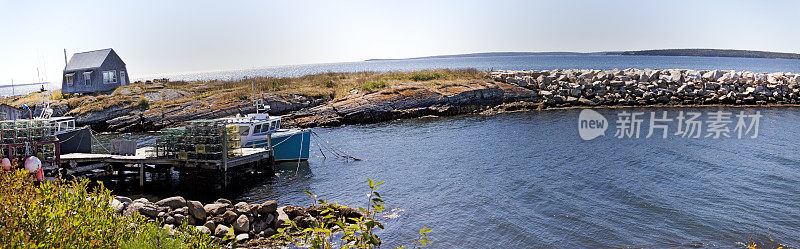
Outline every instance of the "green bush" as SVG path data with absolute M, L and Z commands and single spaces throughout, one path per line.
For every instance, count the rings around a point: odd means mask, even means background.
M 140 97 L 137 105 L 145 109 L 149 109 L 149 106 L 150 108 L 149 102 L 146 98 L 142 97 L 141 99 Z
M 373 92 L 379 89 L 387 87 L 387 83 L 385 81 L 381 80 L 379 81 L 377 81 L 369 82 L 362 86 L 362 90 L 366 91 L 367 92 Z
M 417 73 L 406 76 L 411 80 L 414 81 L 425 81 L 443 78 L 444 74 L 443 76 L 442 74 L 437 72 L 432 72 L 434 73 Z
M 19 248 L 114 248 L 125 246 L 140 248 L 207 248 L 215 246 L 208 236 L 200 234 L 190 226 L 183 226 L 176 229 L 175 236 L 155 236 L 164 234 L 158 223 L 147 222 L 140 214 L 125 216 L 116 213 L 109 202 L 114 196 L 101 184 L 90 192 L 88 188 L 89 180 L 47 182 L 35 183 L 25 170 L 0 171 L 0 235 L 0 245 Z

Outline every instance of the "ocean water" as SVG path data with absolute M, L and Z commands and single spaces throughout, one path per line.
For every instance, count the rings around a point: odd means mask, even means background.
M 312 142 L 312 159 L 306 164 L 281 163 L 276 176 L 229 194 L 232 199 L 254 202 L 276 199 L 282 204 L 311 205 L 311 198 L 302 192 L 307 190 L 329 200 L 352 206 L 365 206 L 368 178 L 385 181 L 380 191 L 395 218 L 385 219 L 387 227 L 380 234 L 389 247 L 407 244 L 423 225 L 434 229 L 430 236 L 434 248 L 542 248 L 559 247 L 576 248 L 640 247 L 653 248 L 703 246 L 735 247 L 753 237 L 763 245 L 773 240 L 787 245 L 800 246 L 800 155 L 797 140 L 800 133 L 800 108 L 770 108 L 766 109 L 720 109 L 731 112 L 761 112 L 758 138 L 736 139 L 643 138 L 620 139 L 613 137 L 614 131 L 607 131 L 607 136 L 588 141 L 581 140 L 577 132 L 579 110 L 554 110 L 487 116 L 469 116 L 413 119 L 374 124 L 314 129 L 323 138 Z M 319 143 L 341 149 L 362 160 L 355 162 L 323 157 Z M 684 111 L 713 112 L 720 108 L 669 109 L 632 109 L 636 111 Z M 620 110 L 599 110 L 606 118 L 615 116 Z
M 422 226 L 431 228 L 432 248 L 637 248 L 739 248 L 752 237 L 761 245 L 800 246 L 800 156 L 798 143 L 800 107 L 756 108 L 645 108 L 623 109 L 629 112 L 668 112 L 673 119 L 679 111 L 706 113 L 721 111 L 735 113 L 761 113 L 757 137 L 731 138 L 686 138 L 675 136 L 646 138 L 649 123 L 642 124 L 640 138 L 617 138 L 612 127 L 602 136 L 590 141 L 581 140 L 578 131 L 579 110 L 548 110 L 485 116 L 430 117 L 370 124 L 314 129 L 320 138 L 312 141 L 309 162 L 278 164 L 276 175 L 250 175 L 234 179 L 231 189 L 223 191 L 212 181 L 192 179 L 148 184 L 144 190 L 137 189 L 137 177 L 128 178 L 128 184 L 105 183 L 118 194 L 156 199 L 177 195 L 206 202 L 222 197 L 253 203 L 276 200 L 282 205 L 311 206 L 312 200 L 304 191 L 350 206 L 366 206 L 368 189 L 367 178 L 386 182 L 378 187 L 389 208 L 383 219 L 387 228 L 378 232 L 389 248 L 409 243 Z M 325 148 L 336 148 L 362 160 L 352 161 L 336 158 Z M 622 109 L 596 109 L 612 123 Z M 122 135 L 146 144 L 153 134 Z M 673 133 L 677 123 L 668 123 Z M 181 180 L 182 175 L 175 173 L 172 178 Z M 104 139 L 120 136 L 107 133 Z
M 0 96 L 11 96 L 22 95 L 27 94 L 33 92 L 39 92 L 43 86 L 45 90 L 52 90 L 61 88 L 60 82 L 56 83 L 52 82 L 40 84 L 27 84 L 22 86 L 18 85 L 11 87 L 10 85 L 6 85 L 0 86 Z

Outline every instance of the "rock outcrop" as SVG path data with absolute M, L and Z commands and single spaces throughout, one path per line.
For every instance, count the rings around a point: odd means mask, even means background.
M 351 96 L 332 102 L 294 112 L 286 123 L 304 127 L 367 123 L 432 115 L 441 116 L 472 113 L 481 114 L 556 107 L 593 106 L 637 106 L 660 105 L 686 106 L 695 105 L 800 105 L 800 74 L 782 73 L 758 73 L 738 71 L 670 69 L 664 70 L 651 69 L 599 70 L 558 69 L 554 70 L 506 70 L 489 72 L 488 77 L 492 82 L 479 82 L 454 85 L 437 91 L 429 87 L 402 87 L 386 89 L 378 92 Z

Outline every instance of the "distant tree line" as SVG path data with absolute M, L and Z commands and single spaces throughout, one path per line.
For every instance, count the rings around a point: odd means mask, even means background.
M 626 51 L 620 52 L 608 52 L 607 55 L 634 55 L 657 56 L 693 56 L 716 57 L 733 57 L 756 58 L 767 58 L 790 59 L 800 59 L 800 54 L 788 53 L 742 50 L 707 49 L 663 49 L 659 50 Z

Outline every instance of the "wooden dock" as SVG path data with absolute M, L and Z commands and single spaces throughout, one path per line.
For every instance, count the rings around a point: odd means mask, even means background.
M 225 156 L 221 159 L 216 160 L 198 159 L 183 159 L 158 157 L 154 147 L 137 148 L 135 155 L 121 155 L 86 153 L 73 153 L 61 155 L 60 159 L 61 165 L 58 174 L 62 176 L 95 176 L 119 174 L 119 172 L 126 171 L 139 170 L 140 186 L 145 184 L 145 171 L 167 172 L 172 171 L 204 171 L 221 174 L 224 180 L 223 185 L 227 185 L 227 172 L 256 168 L 274 171 L 274 160 L 272 150 L 264 148 L 238 148 L 233 151 L 235 156 L 229 158 Z

